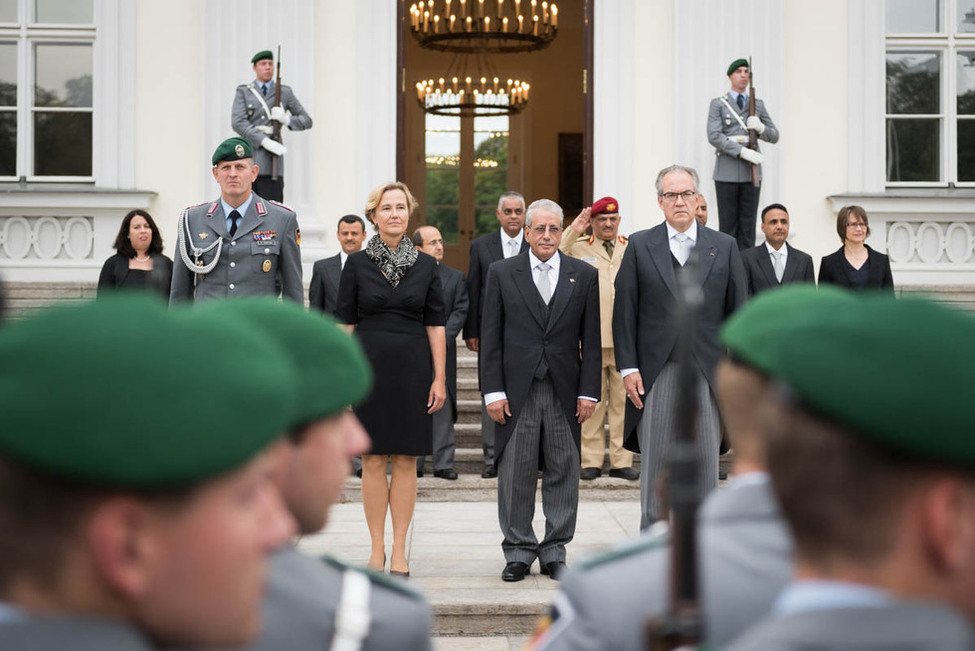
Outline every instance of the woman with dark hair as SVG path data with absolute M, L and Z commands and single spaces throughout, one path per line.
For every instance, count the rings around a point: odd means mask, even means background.
M 107 260 L 102 267 L 98 284 L 98 294 L 103 291 L 124 288 L 148 288 L 159 293 L 168 301 L 173 269 L 172 260 L 162 254 L 163 244 L 159 230 L 149 213 L 140 209 L 131 211 L 124 217 L 113 246 L 118 252 Z
M 888 256 L 878 252 L 865 244 L 865 239 L 870 233 L 866 211 L 861 206 L 851 205 L 842 208 L 837 215 L 837 232 L 843 244 L 839 250 L 822 258 L 818 278 L 819 283 L 835 284 L 853 290 L 878 289 L 894 293 L 894 288 L 890 264 Z
M 444 296 L 435 258 L 416 250 L 407 234 L 409 220 L 417 204 L 405 183 L 383 184 L 370 193 L 364 214 L 379 232 L 369 240 L 364 250 L 349 255 L 341 276 L 336 309 L 337 320 L 354 327 L 372 366 L 375 380 L 370 396 L 355 411 L 373 441 L 369 453 L 362 456 L 362 499 L 372 545 L 368 567 L 381 571 L 385 568 L 385 523 L 388 511 L 392 519 L 393 541 L 389 566 L 391 575 L 410 576 L 405 544 L 416 501 L 416 457 L 432 454 L 432 414 L 443 406 L 446 396 L 445 373 L 446 349 Z M 387 482 L 387 461 L 392 465 L 392 478 Z

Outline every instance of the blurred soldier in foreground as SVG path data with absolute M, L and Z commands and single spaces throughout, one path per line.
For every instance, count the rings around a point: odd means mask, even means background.
M 640 474 L 632 468 L 634 454 L 623 447 L 623 423 L 626 397 L 622 379 L 616 366 L 613 345 L 612 321 L 615 292 L 614 281 L 627 245 L 627 238 L 618 234 L 620 219 L 619 203 L 613 197 L 604 197 L 594 203 L 592 207 L 584 209 L 565 232 L 560 248 L 562 252 L 588 263 L 597 269 L 599 282 L 601 340 L 602 344 L 601 381 L 602 393 L 592 417 L 582 425 L 580 479 L 591 480 L 600 476 L 607 448 L 605 426 L 608 416 L 610 477 L 637 480 Z M 591 226 L 593 234 L 587 238 L 582 237 Z
M 302 534 L 314 534 L 324 527 L 331 506 L 339 501 L 351 458 L 368 450 L 369 437 L 348 405 L 364 399 L 371 385 L 371 373 L 368 361 L 355 339 L 339 329 L 332 320 L 265 297 L 213 303 L 205 309 L 227 321 L 244 323 L 283 348 L 299 375 L 298 408 L 288 426 L 288 434 L 278 453 L 274 480 Z M 249 649 L 273 651 L 351 648 L 369 650 L 397 649 L 423 651 L 430 648 L 431 613 L 423 598 L 402 584 L 331 559 L 308 556 L 289 546 L 278 551 L 271 559 L 269 583 L 265 604 L 265 631 Z
M 792 571 L 792 544 L 772 492 L 765 462 L 765 444 L 760 429 L 758 406 L 768 398 L 772 378 L 776 374 L 777 347 L 792 344 L 791 330 L 809 316 L 825 310 L 841 309 L 855 299 L 844 291 L 817 293 L 815 288 L 805 287 L 777 293 L 745 305 L 726 325 L 721 339 L 731 353 L 720 362 L 716 372 L 717 396 L 735 452 L 732 478 L 725 488 L 714 491 L 702 505 L 698 518 L 699 576 L 707 640 L 717 649 L 766 614 Z M 537 648 L 549 650 L 643 649 L 646 616 L 663 614 L 667 608 L 671 570 L 670 536 L 649 534 L 579 566 L 566 577 L 554 602 L 548 629 L 537 638 Z
M 975 650 L 975 437 L 971 435 L 975 411 L 970 388 L 975 385 L 975 320 L 971 315 L 920 299 L 864 297 L 850 307 L 812 316 L 792 333 L 799 344 L 782 348 L 778 379 L 784 386 L 764 413 L 772 484 L 794 539 L 797 563 L 792 581 L 777 598 L 770 617 L 743 634 L 729 647 L 735 651 L 846 649 Z
M 238 324 L 186 310 L 169 310 L 154 298 L 119 295 L 79 306 L 49 309 L 5 326 L 0 333 L 0 405 L 4 420 L 0 438 L 0 649 L 138 650 L 181 645 L 225 646 L 246 643 L 259 632 L 268 555 L 295 531 L 270 480 L 271 457 L 261 452 L 292 420 L 298 386 L 293 368 L 279 346 Z M 196 346 L 206 373 L 198 380 L 214 387 L 233 386 L 227 399 L 202 396 L 186 371 L 187 345 Z M 261 355 L 240 355 L 238 347 L 263 351 Z M 232 339 L 234 347 L 212 343 Z

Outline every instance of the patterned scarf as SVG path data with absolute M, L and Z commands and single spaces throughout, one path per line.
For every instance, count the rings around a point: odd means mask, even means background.
M 365 253 L 379 268 L 391 286 L 395 288 L 409 269 L 417 260 L 418 254 L 411 240 L 404 236 L 394 250 L 390 249 L 383 241 L 378 233 L 368 241 Z

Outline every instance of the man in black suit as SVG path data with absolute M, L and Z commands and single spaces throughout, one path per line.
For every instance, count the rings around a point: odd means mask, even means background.
M 463 336 L 469 350 L 478 352 L 482 317 L 482 302 L 489 268 L 492 263 L 518 255 L 529 248 L 523 236 L 525 221 L 525 199 L 519 192 L 508 191 L 500 196 L 496 213 L 501 229 L 497 232 L 480 236 L 471 242 L 467 286 L 470 304 Z M 497 472 L 494 463 L 494 425 L 485 408 L 482 413 L 482 441 L 485 467 L 481 477 L 488 478 L 497 477 Z
M 745 274 L 734 238 L 697 224 L 694 216 L 699 188 L 697 173 L 691 168 L 675 165 L 662 169 L 656 180 L 657 199 L 666 219 L 664 223 L 632 235 L 616 279 L 613 329 L 616 357 L 628 398 L 624 429 L 624 447 L 641 454 L 641 529 L 647 529 L 655 520 L 667 518 L 656 497 L 656 481 L 674 434 L 677 420 L 677 366 L 674 359 L 677 334 L 673 318 L 680 276 L 690 274 L 688 280 L 701 288 L 701 304 L 697 313 L 695 352 L 698 372 L 697 390 L 699 409 L 696 426 L 699 458 L 701 462 L 699 490 L 702 497 L 717 485 L 720 421 L 713 393 L 715 368 L 722 351 L 717 335 L 723 320 L 747 298 Z
M 360 250 L 365 239 L 365 225 L 362 219 L 356 215 L 349 214 L 340 218 L 338 223 L 337 236 L 341 249 L 340 254 L 314 262 L 311 283 L 309 289 L 309 304 L 331 316 L 335 310 L 339 284 L 342 270 L 349 255 Z
M 466 319 L 469 302 L 463 274 L 443 264 L 444 242 L 440 231 L 432 226 L 421 226 L 413 233 L 412 240 L 417 249 L 434 257 L 438 263 L 438 271 L 443 288 L 445 314 L 447 314 L 446 331 L 446 383 L 448 399 L 443 408 L 433 413 L 433 464 L 435 477 L 456 481 L 458 476 L 453 466 L 455 447 L 455 435 L 454 426 L 457 416 L 457 338 Z M 417 474 L 422 476 L 425 457 L 417 457 Z
M 742 251 L 742 260 L 747 277 L 748 291 L 750 296 L 766 290 L 794 283 L 814 283 L 813 261 L 809 255 L 787 244 L 790 220 L 786 207 L 781 204 L 773 203 L 763 209 L 761 216 L 761 228 L 766 242 L 755 247 Z
M 543 198 L 531 204 L 526 213 L 525 237 L 531 250 L 490 266 L 485 292 L 481 333 L 481 387 L 489 415 L 497 423 L 495 433 L 499 515 L 506 565 L 501 578 L 506 581 L 521 581 L 537 557 L 543 572 L 558 580 L 565 568 L 565 546 L 574 536 L 579 486 L 581 423 L 592 415 L 601 392 L 601 346 L 597 271 L 587 263 L 559 254 L 563 214 L 557 203 Z M 538 468 L 542 469 L 542 502 L 546 518 L 545 537 L 539 544 L 532 528 Z

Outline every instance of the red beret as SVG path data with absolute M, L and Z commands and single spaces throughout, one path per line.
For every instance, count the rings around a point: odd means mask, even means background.
M 606 213 L 619 214 L 619 203 L 614 197 L 606 196 L 596 201 L 591 208 L 591 217 L 595 217 L 601 214 Z

